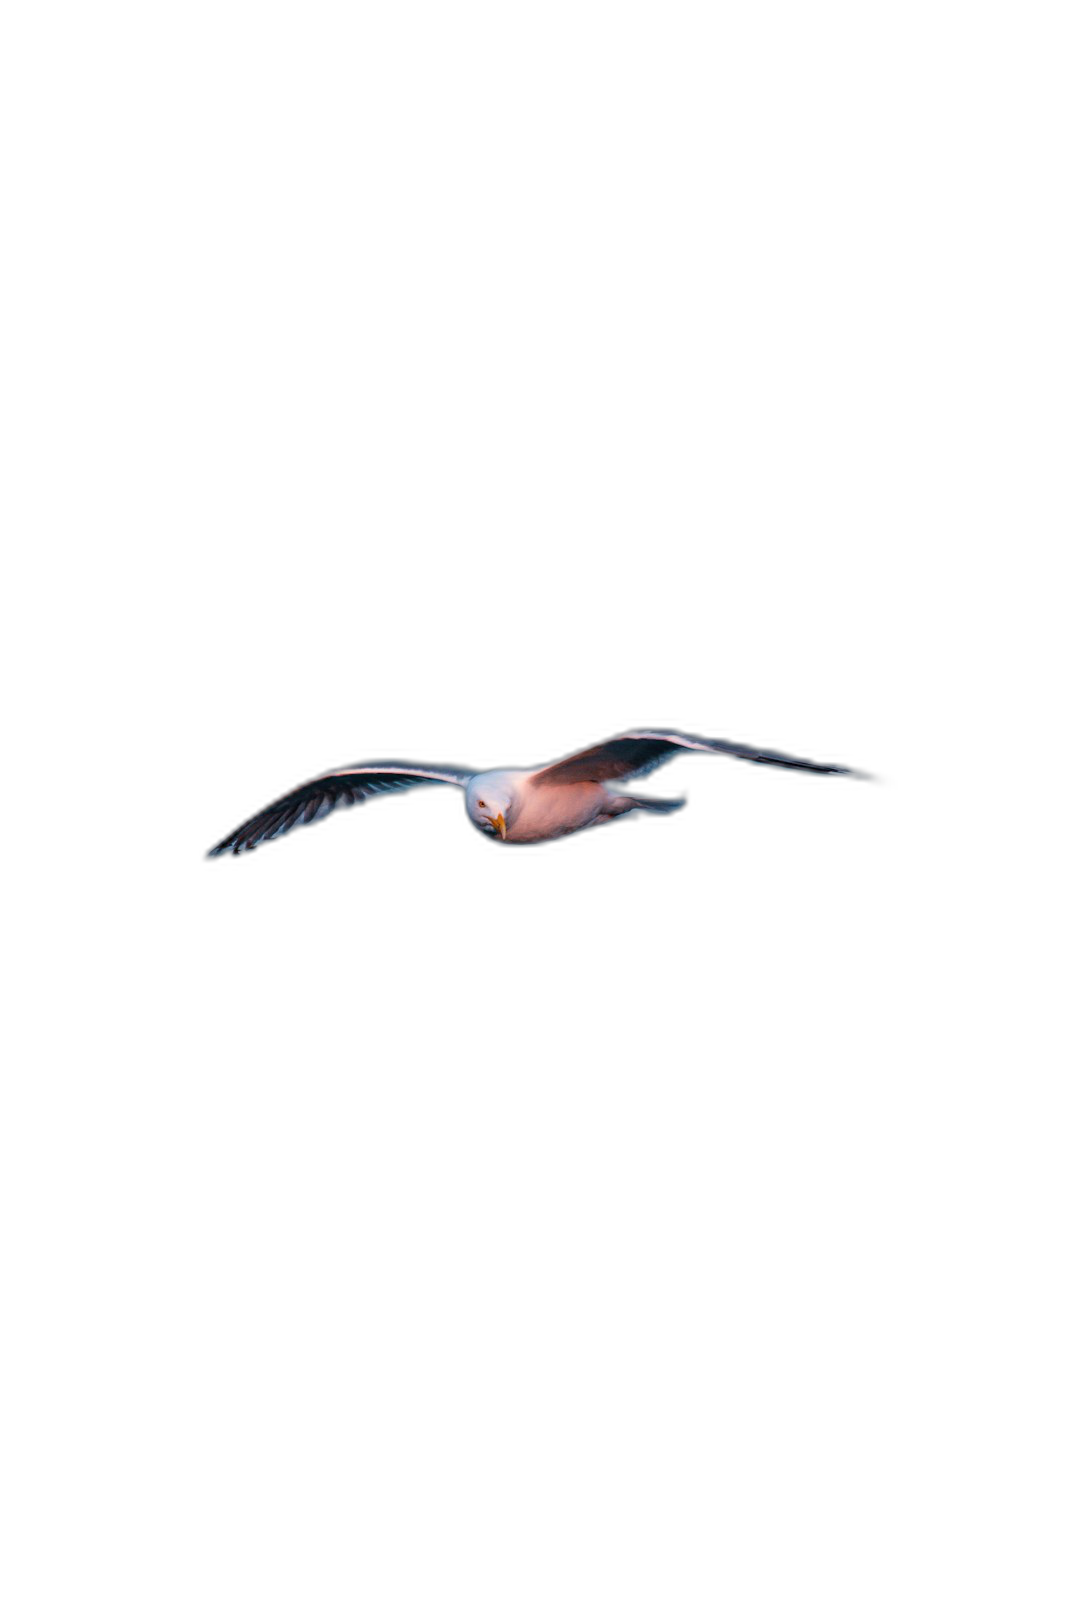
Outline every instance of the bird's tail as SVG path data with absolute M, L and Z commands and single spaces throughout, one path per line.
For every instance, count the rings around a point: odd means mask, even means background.
M 646 798 L 627 795 L 625 799 L 625 810 L 638 810 L 638 809 L 660 814 L 667 814 L 679 810 L 685 806 L 686 798 L 670 799 L 664 799 Z

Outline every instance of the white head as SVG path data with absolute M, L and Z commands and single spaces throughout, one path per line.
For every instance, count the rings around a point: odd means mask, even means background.
M 512 773 L 493 771 L 472 777 L 466 788 L 466 799 L 468 814 L 472 820 L 482 831 L 505 839 L 513 800 L 513 782 Z

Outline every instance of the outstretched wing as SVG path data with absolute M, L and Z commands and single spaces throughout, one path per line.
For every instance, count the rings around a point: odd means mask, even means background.
M 807 759 L 722 740 L 703 738 L 674 731 L 643 730 L 612 738 L 582 752 L 551 764 L 536 773 L 531 780 L 540 783 L 598 782 L 623 779 L 646 774 L 680 750 L 727 754 L 756 763 L 825 774 L 857 774 L 840 765 L 818 763 Z
M 453 767 L 423 766 L 405 763 L 376 763 L 344 767 L 303 784 L 250 818 L 208 852 L 211 858 L 230 851 L 236 855 L 289 831 L 295 826 L 309 824 L 336 809 L 364 802 L 376 794 L 438 783 L 464 786 L 473 773 Z

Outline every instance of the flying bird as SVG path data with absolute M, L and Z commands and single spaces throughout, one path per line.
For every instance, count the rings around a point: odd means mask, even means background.
M 642 798 L 621 790 L 619 784 L 648 773 L 682 751 L 729 755 L 758 764 L 822 774 L 860 775 L 844 766 L 824 764 L 786 754 L 674 731 L 640 730 L 614 737 L 554 763 L 531 769 L 508 768 L 474 772 L 461 768 L 400 762 L 368 763 L 343 767 L 306 782 L 247 820 L 211 849 L 208 855 L 239 854 L 341 808 L 364 802 L 377 794 L 445 783 L 463 790 L 469 819 L 484 834 L 509 843 L 536 842 L 562 836 L 638 810 L 663 814 L 682 808 L 685 800 Z

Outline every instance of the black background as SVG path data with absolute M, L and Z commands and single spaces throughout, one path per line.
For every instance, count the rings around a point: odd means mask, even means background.
M 346 89 L 292 99 L 250 72 L 189 114 L 165 167 L 160 253 L 171 391 L 154 511 L 173 556 L 182 793 L 164 955 L 172 1005 L 159 1037 L 181 1060 L 166 1088 L 164 1142 L 181 1167 L 178 1249 L 208 1317 L 240 1337 L 239 1386 L 258 1359 L 252 1333 L 402 1374 L 425 1423 L 447 1422 L 452 1386 L 483 1323 L 487 1394 L 539 1357 L 552 1376 L 530 1385 L 537 1419 L 555 1411 L 564 1357 L 613 1388 L 625 1353 L 681 1362 L 691 1381 L 711 1361 L 794 1446 L 825 1403 L 858 1402 L 905 1336 L 895 1314 L 938 1168 L 939 1114 L 917 1040 L 928 850 L 920 762 L 935 714 L 921 671 L 941 514 L 931 372 L 936 303 L 931 192 L 913 192 L 913 112 L 873 113 L 878 78 L 822 79 L 766 54 L 744 84 L 737 56 L 688 83 L 606 75 L 607 96 L 544 97 L 524 116 L 449 92 L 431 106 L 402 77 L 371 103 Z M 666 724 L 864 768 L 876 781 L 817 781 L 711 759 L 670 765 L 650 791 L 688 793 L 688 810 L 529 852 L 493 847 L 470 830 L 457 795 L 430 793 L 356 809 L 244 860 L 202 863 L 202 851 L 276 794 L 327 767 L 378 757 L 529 766 L 643 723 Z

